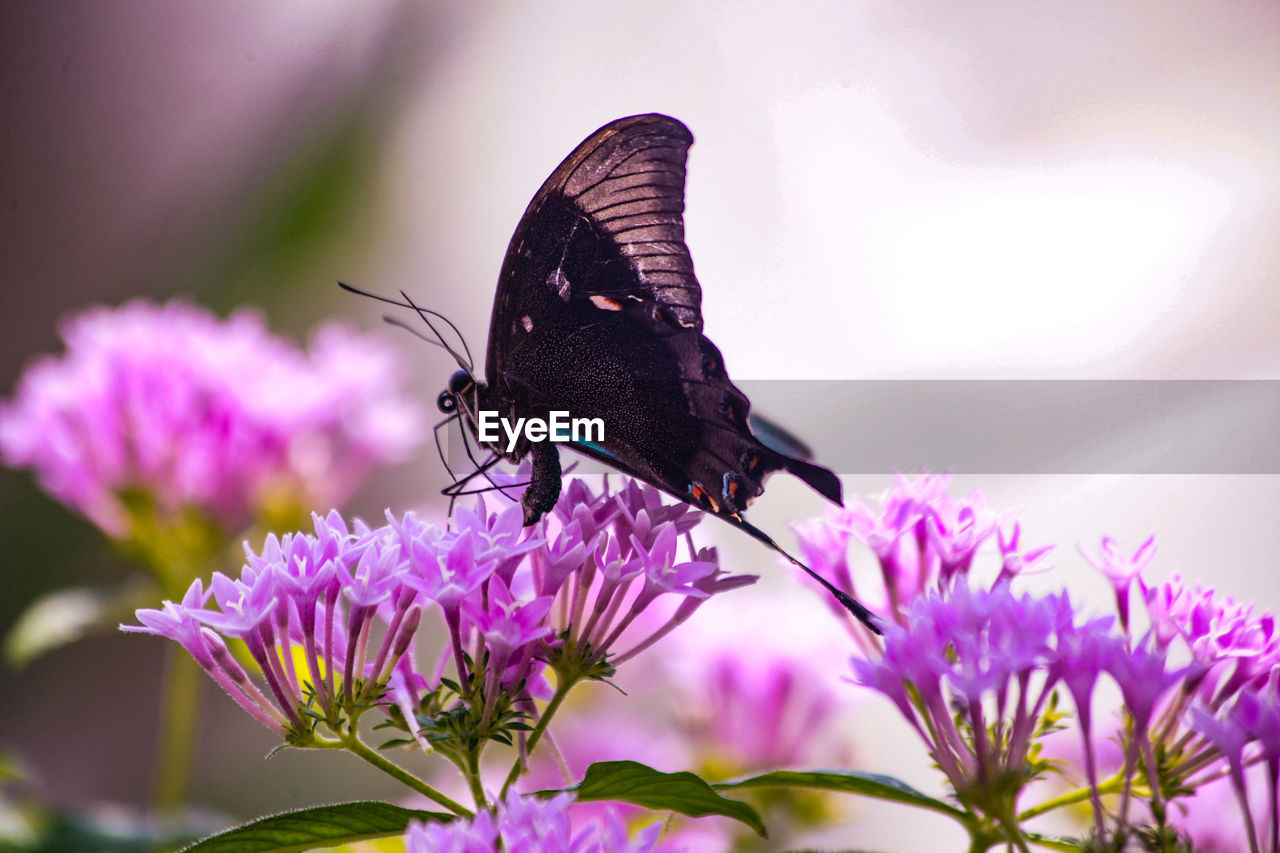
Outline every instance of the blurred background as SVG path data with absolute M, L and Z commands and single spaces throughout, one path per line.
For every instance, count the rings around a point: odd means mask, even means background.
M 378 329 L 379 306 L 338 291 L 337 279 L 385 294 L 400 289 L 456 321 L 476 351 L 483 349 L 494 286 L 507 241 L 528 200 L 554 166 L 593 129 L 622 115 L 659 110 L 683 120 L 698 139 L 689 158 L 686 233 L 703 287 L 705 324 L 735 379 L 1280 379 L 1280 6 L 1270 2 L 846 2 L 677 4 L 365 2 L 55 2 L 0 5 L 0 163 L 0 395 L 7 396 L 30 357 L 58 350 L 57 319 L 88 304 L 182 295 L 221 312 L 252 303 L 294 336 L 327 316 Z M 1161 550 L 1150 574 L 1183 573 L 1270 608 L 1280 605 L 1280 476 L 989 476 L 957 470 L 955 493 L 981 487 L 996 507 L 1023 507 L 1024 536 L 1058 544 L 1058 577 L 1103 602 L 1106 589 L 1073 553 L 1109 533 L 1131 550 L 1153 532 Z M 20 759 L 40 794 L 67 805 L 148 803 L 161 641 L 112 636 L 63 648 L 21 671 L 0 668 L 0 749 Z M 238 817 L 332 799 L 396 793 L 351 760 L 289 751 L 262 762 L 273 738 L 210 688 L 193 784 L 195 801 Z M 66 583 L 116 582 L 131 572 L 89 526 L 41 494 L 27 474 L 0 469 L 0 633 L 35 596 Z M 445 475 L 424 448 L 422 462 L 376 476 L 347 508 L 370 518 L 389 507 L 436 506 Z M 820 510 L 820 498 L 778 479 L 752 520 L 781 536 L 787 523 Z M 895 809 L 863 807 L 856 840 L 869 848 L 912 850 Z M 445 355 L 387 327 L 420 368 L 414 383 L 430 403 L 453 367 Z M 926 763 L 903 770 L 893 739 L 875 737 L 857 766 L 937 787 Z M 728 567 L 769 573 L 770 554 L 718 529 Z M 802 435 L 824 418 L 820 399 L 771 414 Z M 891 472 L 847 478 L 846 492 L 869 496 L 889 486 Z M 885 709 L 864 708 L 861 726 L 879 730 L 901 726 Z

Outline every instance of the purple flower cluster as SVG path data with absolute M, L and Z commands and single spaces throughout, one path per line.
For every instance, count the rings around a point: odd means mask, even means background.
M 921 737 L 963 806 L 1005 826 L 1013 842 L 1021 830 L 1009 821 L 1024 785 L 1053 768 L 1039 754 L 1039 739 L 1064 723 L 1054 693 L 1059 687 L 1070 696 L 1079 733 L 1098 840 L 1123 838 L 1130 830 L 1130 801 L 1136 788 L 1145 788 L 1150 818 L 1158 827 L 1177 822 L 1168 801 L 1180 797 L 1178 815 L 1195 811 L 1184 795 L 1219 778 L 1229 777 L 1244 811 L 1251 849 L 1260 850 L 1255 825 L 1268 828 L 1273 851 L 1280 837 L 1274 802 L 1280 777 L 1280 639 L 1274 617 L 1200 587 L 1188 588 L 1177 578 L 1150 586 L 1140 576 L 1156 552 L 1151 538 L 1130 555 L 1107 537 L 1096 555 L 1081 552 L 1112 583 L 1117 616 L 1080 618 L 1065 592 L 1045 598 L 1014 594 L 1010 582 L 1043 559 L 1049 548 L 1022 551 L 1017 524 L 1007 536 L 979 493 L 957 502 L 945 494 L 943 477 L 917 480 L 900 479 L 878 512 L 858 505 L 802 528 L 806 556 L 841 579 L 850 577 L 845 546 L 854 537 L 869 546 L 879 560 L 886 591 L 880 614 L 895 617 L 886 627 L 883 648 L 852 660 L 856 681 L 889 697 Z M 1094 695 L 1104 676 L 1115 685 L 1121 698 L 1123 754 L 1116 778 L 1103 782 L 1095 749 Z M 974 549 L 994 533 L 1000 553 L 1001 568 L 990 589 L 972 582 Z M 1270 805 L 1263 816 L 1250 812 L 1246 770 L 1251 766 L 1265 767 Z M 1144 634 L 1134 630 L 1128 599 L 1137 580 L 1150 622 Z M 1108 827 L 1102 788 L 1121 794 L 1119 809 Z
M 1181 653 L 1190 660 L 1178 696 L 1162 710 L 1154 730 L 1164 739 L 1181 744 L 1181 769 L 1187 786 L 1195 789 L 1225 775 L 1229 778 L 1242 811 L 1250 849 L 1280 849 L 1280 818 L 1277 814 L 1277 782 L 1280 777 L 1280 644 L 1275 617 L 1202 586 L 1187 587 L 1176 574 L 1163 583 L 1150 585 L 1139 579 L 1150 622 L 1149 637 L 1162 655 Z M 1247 785 L 1249 767 L 1264 767 L 1268 795 L 1261 810 L 1252 807 Z M 1255 829 L 1265 826 L 1270 844 L 1260 848 Z M 1190 825 L 1196 825 L 1196 804 L 1192 799 Z
M 139 492 L 165 513 L 192 508 L 238 531 L 266 504 L 286 499 L 292 506 L 328 505 L 344 500 L 372 464 L 399 459 L 420 441 L 420 411 L 400 393 L 404 369 L 386 346 L 333 325 L 316 330 L 307 352 L 271 334 L 258 314 L 241 311 L 224 320 L 190 304 L 133 302 L 116 309 L 94 308 L 72 318 L 61 328 L 67 354 L 35 361 L 22 376 L 15 397 L 0 408 L 0 455 L 8 465 L 33 469 L 44 488 L 114 537 L 129 536 L 129 519 L 122 495 Z
M 1162 652 L 1149 643 L 1132 644 L 1110 616 L 1087 620 L 1078 617 L 1066 592 L 1042 598 L 1014 594 L 1007 583 L 998 583 L 990 590 L 975 590 L 961 583 L 946 593 L 929 595 L 914 602 L 906 625 L 886 629 L 884 655 L 879 661 L 853 660 L 856 681 L 888 696 L 925 742 L 962 804 L 999 822 L 1008 819 L 1024 786 L 1050 769 L 1049 763 L 1037 758 L 1039 738 L 1062 723 L 1052 698 L 1056 687 L 1063 686 L 1072 698 L 1081 736 L 1098 837 L 1105 837 L 1093 736 L 1092 698 L 1101 677 L 1107 675 L 1119 688 L 1130 725 L 1125 762 L 1127 781 L 1139 767 L 1150 778 L 1159 778 L 1151 732 L 1157 709 L 1186 681 L 1187 669 L 1173 666 Z M 1118 825 L 1125 825 L 1124 807 Z
M 406 853 L 560 853 L 675 853 L 676 847 L 658 843 L 659 825 L 651 825 L 632 838 L 617 815 L 611 812 L 575 832 L 568 811 L 574 800 L 566 793 L 548 799 L 511 794 L 493 812 L 484 811 L 469 820 L 459 820 L 446 824 L 411 824 L 404 838 Z
M 370 699 L 408 649 L 423 607 L 387 580 L 402 568 L 376 547 L 373 532 L 358 522 L 353 532 L 335 511 L 325 517 L 313 516 L 315 533 L 270 534 L 260 554 L 246 549 L 247 561 L 237 579 L 215 572 L 207 591 L 202 580 L 194 580 L 180 605 L 166 600 L 161 610 L 143 609 L 136 613 L 142 626 L 121 626 L 123 630 L 164 636 L 179 642 L 243 709 L 281 736 L 304 738 L 313 731 L 317 715 L 336 724 L 342 703 Z M 228 648 L 228 641 L 241 641 L 268 687 L 264 693 Z M 370 630 L 381 605 L 387 628 L 373 661 L 367 659 Z M 218 609 L 208 607 L 211 597 Z
M 574 481 L 554 510 L 553 520 L 533 528 L 522 528 L 522 509 L 517 503 L 491 512 L 481 498 L 473 511 L 459 509 L 450 530 L 428 525 L 409 512 L 374 530 L 359 522 L 349 527 L 336 512 L 314 519 L 315 532 L 270 536 L 260 553 L 250 552 L 238 579 L 215 573 L 208 591 L 196 580 L 181 603 L 165 602 L 162 609 L 137 611 L 142 627 L 124 628 L 173 638 L 256 719 L 296 743 L 309 742 L 320 719 L 337 732 L 373 702 L 391 706 L 402 727 L 422 744 L 450 736 L 507 737 L 504 730 L 540 691 L 542 666 L 557 670 L 559 683 L 611 674 L 614 663 L 651 644 L 692 613 L 711 594 L 755 580 L 719 572 L 713 553 L 686 547 L 689 559 L 680 559 L 680 539 L 701 517 L 684 505 L 666 506 L 656 491 L 629 481 L 617 494 L 597 493 Z M 411 643 L 424 610 L 438 607 L 451 644 L 430 677 L 417 667 Z M 682 600 L 664 621 L 628 631 L 639 615 L 667 592 Z M 227 648 L 227 640 L 243 641 L 267 687 L 258 688 Z M 627 651 L 614 652 L 621 638 L 637 634 Z M 443 678 L 444 663 L 452 660 L 457 677 Z
M 903 624 L 912 601 L 931 590 L 945 589 L 971 572 L 977 550 L 995 534 L 999 547 L 1001 563 L 998 579 L 1007 580 L 1022 573 L 1047 569 L 1046 557 L 1052 546 L 1022 549 L 1020 527 L 1015 523 L 1007 537 L 1003 528 L 1010 518 L 989 509 L 984 495 L 977 491 L 959 500 L 948 494 L 949 475 L 898 476 L 877 510 L 855 499 L 842 508 L 828 508 L 825 515 L 794 526 L 804 560 L 814 569 L 867 604 L 883 621 Z M 878 559 L 882 589 L 870 592 L 857 588 L 849 562 L 849 544 L 856 540 L 871 550 Z
M 715 548 L 696 549 L 687 535 L 703 516 L 683 503 L 667 504 L 658 490 L 628 479 L 616 493 L 593 493 L 581 480 L 574 480 L 554 509 L 554 526 L 559 532 L 550 542 L 545 560 L 535 560 L 532 578 L 539 594 L 556 598 L 552 619 L 562 645 L 557 657 L 585 670 L 603 663 L 607 655 L 615 665 L 632 658 L 689 618 L 710 596 L 754 583 L 756 576 L 731 575 L 719 570 Z M 669 593 L 683 600 L 654 627 L 652 619 L 638 624 L 637 619 L 660 597 Z M 618 653 L 612 651 L 632 626 L 645 636 Z
M 886 626 L 883 658 L 876 661 L 853 658 L 855 680 L 888 696 L 918 731 L 961 799 L 976 796 L 999 780 L 1029 781 L 1028 756 L 1043 709 L 1055 680 L 1060 635 L 1070 636 L 1074 630 L 1070 605 L 1065 595 L 1043 599 L 1014 595 L 1006 583 L 989 590 L 975 590 L 961 583 L 946 596 L 933 594 L 917 599 L 910 609 L 906 626 Z M 1004 733 L 998 740 L 988 737 L 993 724 Z M 1069 654 L 1069 641 L 1062 643 L 1064 653 Z M 952 716 L 956 706 L 964 713 Z
M 833 620 L 813 620 L 812 599 L 797 591 L 773 589 L 737 596 L 717 613 L 708 612 L 673 638 L 673 654 L 661 656 L 661 679 L 677 688 L 675 701 L 669 701 L 676 724 L 667 727 L 685 741 L 693 765 L 716 779 L 795 766 L 831 766 L 835 759 L 852 758 L 855 732 L 835 724 L 843 706 L 859 692 L 832 676 L 847 659 L 843 629 Z

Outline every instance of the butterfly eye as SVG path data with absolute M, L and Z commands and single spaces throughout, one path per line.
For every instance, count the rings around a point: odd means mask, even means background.
M 457 402 L 452 392 L 446 390 L 441 392 L 437 399 L 437 406 L 440 411 L 447 414 L 452 413 L 457 410 Z
M 471 376 L 467 371 L 460 370 L 453 373 L 450 378 L 448 385 L 448 391 L 455 395 L 463 394 L 473 384 L 473 380 Z

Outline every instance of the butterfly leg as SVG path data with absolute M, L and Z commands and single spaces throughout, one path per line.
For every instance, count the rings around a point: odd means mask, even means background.
M 532 466 L 530 482 L 521 499 L 521 503 L 524 510 L 524 525 L 528 526 L 534 524 L 555 505 L 561 490 L 561 468 L 557 447 L 551 442 L 533 443 L 531 448 Z

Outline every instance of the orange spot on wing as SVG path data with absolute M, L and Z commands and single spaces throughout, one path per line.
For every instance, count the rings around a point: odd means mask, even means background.
M 719 505 L 711 495 L 700 485 L 695 483 L 690 486 L 690 493 L 700 506 L 708 506 L 712 512 L 719 513 Z

